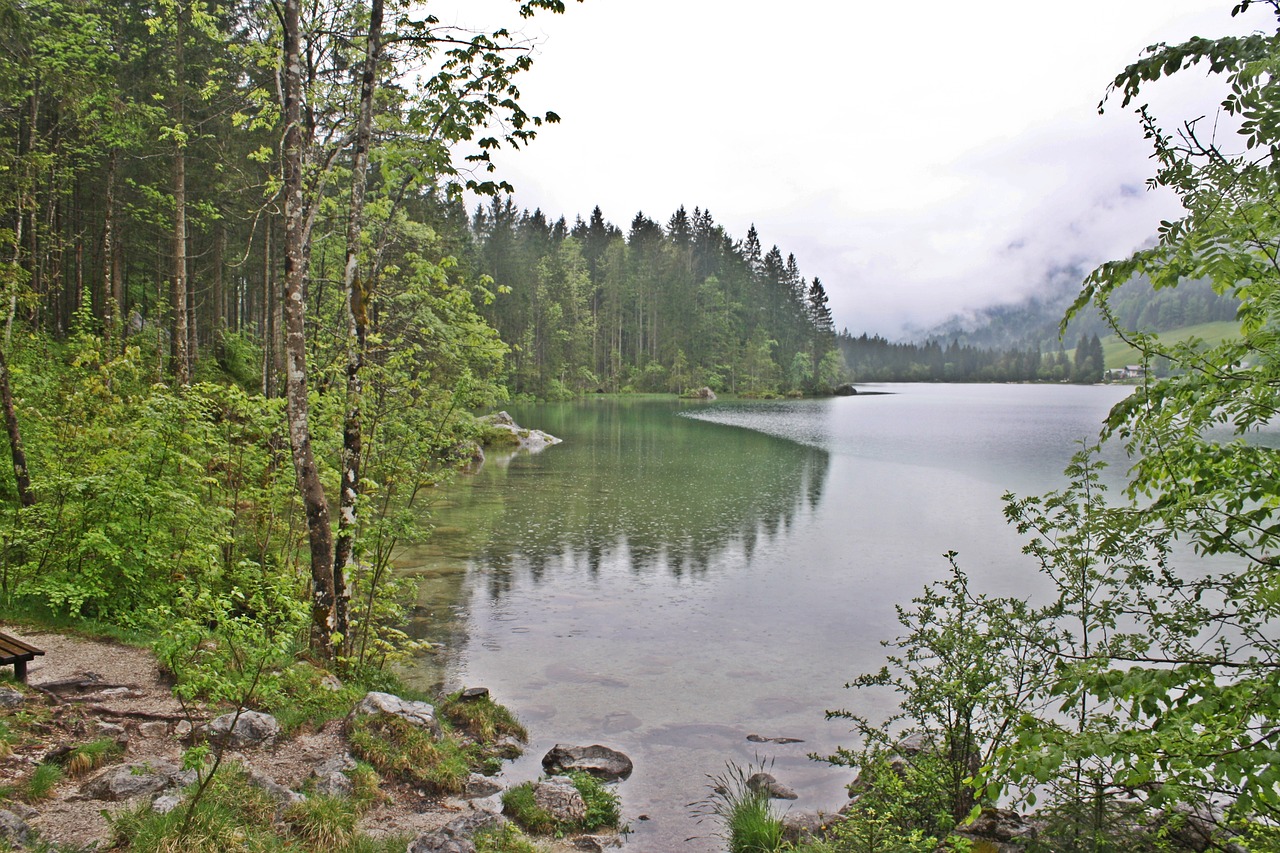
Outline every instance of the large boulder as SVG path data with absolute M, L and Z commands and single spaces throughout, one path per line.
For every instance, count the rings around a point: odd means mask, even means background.
M 430 703 L 406 699 L 387 693 L 370 691 L 361 701 L 352 712 L 353 717 L 383 714 L 399 718 L 415 726 L 427 729 L 436 734 L 440 734 L 440 726 L 434 707 Z
M 587 773 L 604 781 L 612 781 L 627 778 L 632 773 L 633 763 L 629 757 L 620 752 L 601 745 L 580 746 L 557 744 L 542 758 L 542 765 L 547 774 L 561 774 L 573 771 Z
M 858 393 L 855 387 L 852 384 L 846 383 L 840 385 L 833 389 L 833 393 L 838 396 L 853 396 Z
M 954 834 L 971 841 L 984 843 L 990 848 L 1001 851 L 1008 850 L 1023 850 L 1026 843 L 1034 841 L 1038 833 L 1038 826 L 1033 822 L 1029 822 L 1016 812 L 1008 809 L 988 807 L 984 809 L 972 822 L 957 829 Z
M 255 711 L 243 710 L 238 713 L 224 714 L 211 721 L 203 730 L 209 739 L 221 745 L 235 749 L 264 747 L 273 745 L 281 734 L 280 724 L 272 715 Z

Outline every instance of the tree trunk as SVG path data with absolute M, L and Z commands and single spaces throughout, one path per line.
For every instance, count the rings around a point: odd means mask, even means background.
M 119 150 L 113 146 L 109 155 L 105 187 L 103 237 L 102 241 L 103 285 L 103 314 L 104 348 L 109 353 L 112 349 L 112 338 L 118 323 L 120 306 L 115 297 L 114 264 L 116 235 L 114 226 L 115 188 L 119 157 Z
M 177 126 L 173 166 L 174 227 L 173 234 L 174 245 L 171 296 L 171 368 L 177 385 L 189 385 L 190 370 L 188 311 L 185 142 L 181 137 L 185 131 L 184 101 L 182 91 L 184 52 L 181 12 L 176 17 L 175 54 L 175 69 L 177 78 L 174 89 L 174 120 Z
M 345 647 L 349 637 L 349 591 L 347 579 L 355 563 L 355 547 L 362 447 L 362 369 L 368 329 L 368 302 L 371 277 L 362 280 L 359 273 L 359 260 L 370 146 L 372 137 L 372 116 L 382 38 L 383 0 L 372 0 L 366 55 L 361 78 L 359 110 L 355 137 L 351 200 L 348 214 L 344 284 L 348 329 L 346 378 L 347 382 L 341 464 L 342 478 L 338 532 L 334 553 L 335 621 Z
M 0 351 L 0 403 L 2 403 L 6 429 L 8 435 L 17 492 L 21 506 L 28 507 L 35 503 L 35 496 L 31 489 L 25 453 L 21 437 L 11 388 L 9 368 L 2 349 Z
M 290 442 L 299 491 L 306 511 L 311 557 L 313 642 L 325 660 L 333 659 L 332 637 L 336 631 L 332 536 L 329 508 L 313 455 L 309 425 L 305 339 L 305 284 L 308 250 L 308 228 L 305 215 L 303 181 L 303 137 L 301 119 L 302 74 L 299 10 L 300 0 L 284 0 L 284 82 L 283 91 L 285 127 L 283 165 L 285 202 L 284 313 L 285 317 L 286 405 Z

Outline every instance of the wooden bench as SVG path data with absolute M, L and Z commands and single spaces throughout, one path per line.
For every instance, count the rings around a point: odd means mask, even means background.
M 15 677 L 18 682 L 26 683 L 27 677 L 27 663 L 36 657 L 44 655 L 44 651 L 8 635 L 0 633 L 0 666 L 13 664 Z

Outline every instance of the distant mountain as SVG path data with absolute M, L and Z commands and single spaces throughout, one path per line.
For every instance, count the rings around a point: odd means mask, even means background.
M 930 329 L 913 331 L 911 338 L 923 342 L 952 343 L 984 349 L 1004 350 L 1037 347 L 1048 353 L 1061 347 L 1072 349 L 1081 337 L 1105 337 L 1112 332 L 1092 305 L 1074 319 L 1060 340 L 1058 328 L 1062 318 L 1079 291 L 1082 272 L 1065 270 L 1048 280 L 1042 292 L 1019 303 L 988 307 L 966 316 L 958 315 Z M 1112 310 L 1123 327 L 1151 332 L 1164 332 L 1198 324 L 1235 318 L 1239 301 L 1216 293 L 1207 280 L 1185 281 L 1177 287 L 1155 290 L 1146 279 L 1135 279 L 1117 289 L 1109 302 Z

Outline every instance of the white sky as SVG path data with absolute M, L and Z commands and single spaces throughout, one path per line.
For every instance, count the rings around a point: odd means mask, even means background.
M 625 231 L 637 210 L 664 224 L 679 205 L 704 207 L 738 240 L 754 222 L 764 244 L 796 255 L 803 276 L 822 278 L 838 326 L 896 337 L 905 325 L 927 326 L 965 310 L 1013 300 L 1035 289 L 1051 271 L 1126 255 L 1153 234 L 1159 220 L 1177 214 L 1171 198 L 1144 190 L 1153 167 L 1135 115 L 1115 101 L 1101 117 L 1095 109 L 1111 79 L 1150 43 L 1274 27 L 1261 3 L 1240 19 L 1229 17 L 1234 0 L 877 0 L 570 0 L 566 14 L 519 22 L 511 0 L 435 0 L 428 7 L 443 20 L 491 30 L 500 21 L 540 41 L 533 69 L 521 81 L 522 102 L 530 112 L 552 110 L 562 117 L 525 150 L 495 155 L 500 175 L 516 186 L 516 204 L 572 220 L 600 204 L 606 218 Z M 1170 121 L 1213 113 L 1222 91 L 1194 69 L 1185 81 L 1160 83 L 1147 99 Z

